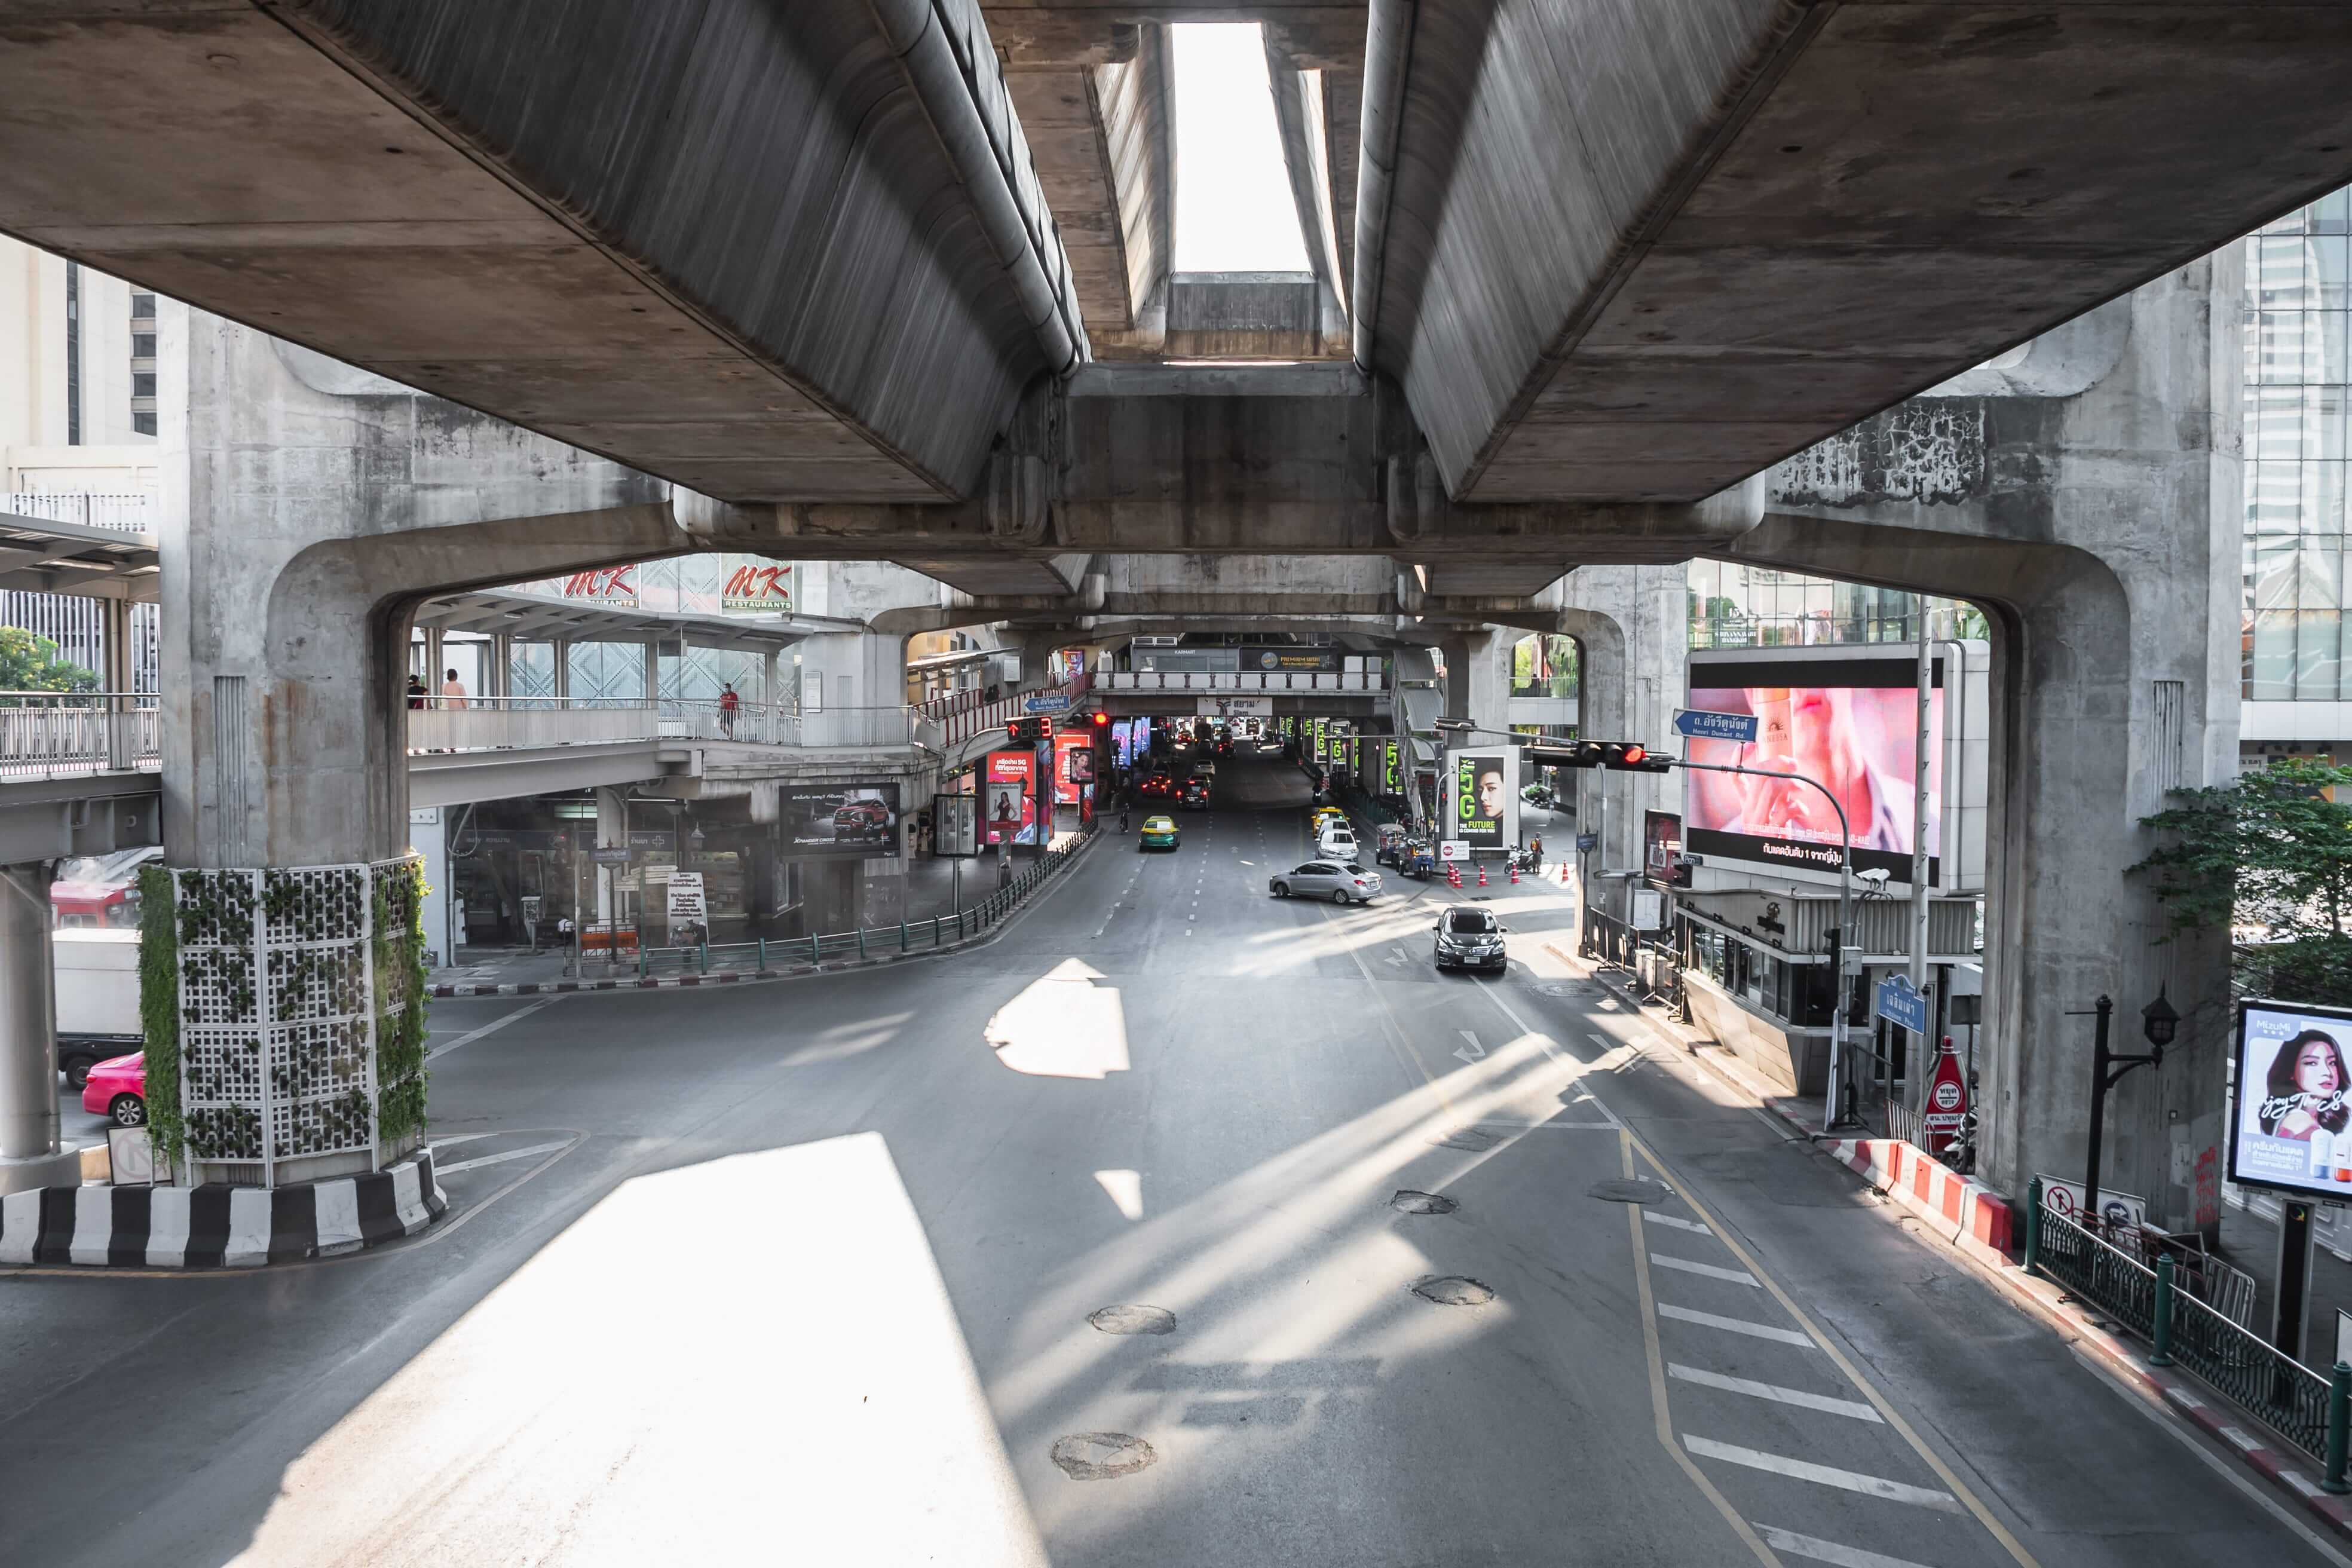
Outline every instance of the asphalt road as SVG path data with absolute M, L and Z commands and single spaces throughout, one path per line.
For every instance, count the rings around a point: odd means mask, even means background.
M 452 1215 L 425 1237 L 378 1254 L 223 1277 L 0 1274 L 0 1563 L 87 1565 L 762 1563 L 1366 1565 L 1826 1563 L 1859 1568 L 2343 1563 L 2252 1481 L 1869 1204 L 1849 1176 L 1698 1072 L 1563 959 L 1571 913 L 1557 883 L 1488 889 L 1515 932 L 1507 977 L 1436 976 L 1428 930 L 1453 891 L 1399 880 L 1369 910 L 1271 900 L 1265 878 L 1307 858 L 1297 772 L 1247 759 L 1223 765 L 1216 811 L 1184 815 L 1173 854 L 1103 842 L 992 944 L 966 954 L 811 980 L 703 991 L 438 1004 L 431 1097 Z

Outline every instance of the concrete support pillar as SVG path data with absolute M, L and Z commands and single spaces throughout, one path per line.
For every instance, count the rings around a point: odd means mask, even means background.
M 552 683 L 553 695 L 560 700 L 569 700 L 571 694 L 571 657 L 573 645 L 571 638 L 557 638 L 551 645 Z
M 0 1194 L 48 1184 L 73 1184 L 77 1156 L 59 1153 L 50 920 L 46 879 L 33 866 L 0 867 Z
M 649 639 L 643 644 L 644 679 L 646 701 L 657 704 L 662 695 L 660 670 L 659 646 L 656 640 Z
M 123 694 L 131 693 L 134 679 L 131 624 L 131 604 L 123 599 L 103 600 L 103 689 L 116 695 L 109 700 L 109 768 L 119 771 L 129 770 L 136 763 L 135 703 Z
M 597 812 L 596 838 L 598 845 L 607 847 L 625 847 L 628 844 L 625 797 L 620 789 L 601 786 L 595 792 Z M 606 871 L 598 877 L 595 897 L 596 918 L 601 922 L 610 921 L 614 917 L 613 872 Z
M 488 645 L 482 681 L 484 695 L 502 699 L 511 696 L 511 674 L 514 639 L 508 633 L 492 634 Z

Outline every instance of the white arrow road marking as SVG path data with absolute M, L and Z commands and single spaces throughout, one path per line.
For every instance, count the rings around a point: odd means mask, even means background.
M 1465 1047 L 1456 1049 L 1452 1055 L 1466 1063 L 1473 1063 L 1485 1058 L 1487 1054 L 1475 1033 L 1468 1030 L 1457 1031 L 1466 1043 Z
M 449 1175 L 474 1169 L 518 1160 L 569 1147 L 577 1139 L 568 1139 L 481 1157 L 444 1166 L 436 1164 L 436 1175 Z

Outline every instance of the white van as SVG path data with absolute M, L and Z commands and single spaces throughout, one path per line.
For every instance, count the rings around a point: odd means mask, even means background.
M 58 1061 L 69 1084 L 79 1091 L 95 1063 L 143 1049 L 139 974 L 140 932 L 135 929 L 64 928 L 52 931 Z

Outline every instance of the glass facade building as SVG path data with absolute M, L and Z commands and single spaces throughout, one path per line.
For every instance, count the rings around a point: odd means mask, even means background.
M 1691 647 L 1699 649 L 1904 642 L 1916 639 L 1921 602 L 1916 595 L 1746 564 L 1695 559 L 1686 565 Z M 1929 598 L 1926 607 L 1929 636 L 1936 639 L 1984 638 L 1989 633 L 1981 613 L 1961 602 Z
M 2347 345 L 2347 273 L 2352 273 L 2352 192 L 2339 190 L 2248 237 L 2243 310 L 2245 364 L 2243 697 L 2250 700 L 2352 701 L 2352 632 L 2347 626 L 2346 534 L 2347 392 L 2352 377 Z

